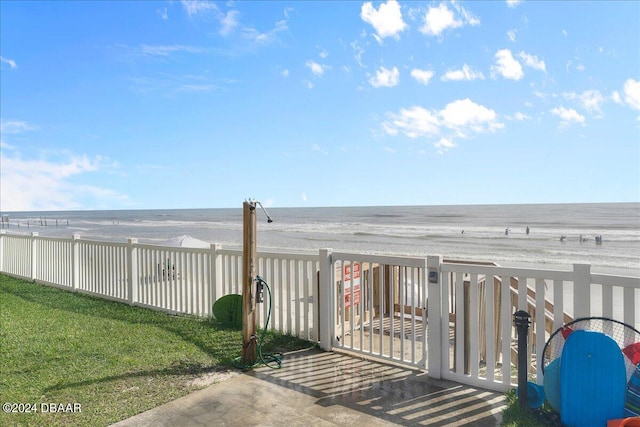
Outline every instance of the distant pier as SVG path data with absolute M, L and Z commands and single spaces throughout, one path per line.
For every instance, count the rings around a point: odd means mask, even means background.
M 0 222 L 0 229 L 9 229 L 12 227 L 16 228 L 25 227 L 29 228 L 34 227 L 46 227 L 50 226 L 59 227 L 69 227 L 69 219 L 61 219 L 55 218 L 53 219 L 45 217 L 33 218 L 27 218 L 11 220 L 9 215 L 2 215 Z

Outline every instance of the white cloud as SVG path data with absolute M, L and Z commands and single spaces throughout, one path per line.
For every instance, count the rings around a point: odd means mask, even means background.
M 477 26 L 481 24 L 480 19 L 474 16 L 463 7 L 457 1 L 453 0 L 450 2 L 454 8 L 462 18 L 464 23 L 473 26 Z
M 484 75 L 480 72 L 475 71 L 470 68 L 467 64 L 464 64 L 461 70 L 450 70 L 445 73 L 441 78 L 442 81 L 455 81 L 468 80 L 485 79 Z
M 601 107 L 605 100 L 604 96 L 597 90 L 588 90 L 579 95 L 579 99 L 583 107 L 588 111 L 593 114 L 601 114 Z
M 491 67 L 493 73 L 496 73 L 507 79 L 520 80 L 524 75 L 521 64 L 515 59 L 509 49 L 502 49 L 495 54 L 496 64 Z
M 238 28 L 242 29 L 237 33 L 246 40 L 263 45 L 271 43 L 275 39 L 277 34 L 288 29 L 287 20 L 283 19 L 276 22 L 271 30 L 264 32 L 251 27 L 242 26 L 239 19 L 240 15 L 239 11 L 235 9 L 231 9 L 225 13 L 212 1 L 198 0 L 182 0 L 181 2 L 185 11 L 189 17 L 194 17 L 200 15 L 211 17 L 219 22 L 220 28 L 218 31 L 221 36 L 226 37 L 235 33 Z M 225 3 L 228 7 L 234 7 L 233 1 Z M 291 9 L 284 9 L 284 16 L 287 17 L 288 13 Z
M 4 63 L 8 64 L 11 69 L 13 69 L 17 68 L 17 65 L 15 61 L 11 59 L 5 58 L 1 56 L 0 57 L 0 63 Z
M 438 137 L 438 141 L 432 144 L 442 152 L 456 146 L 454 138 L 465 138 L 474 133 L 480 133 L 493 132 L 505 126 L 497 120 L 495 111 L 475 103 L 469 99 L 464 99 L 448 103 L 443 110 L 428 110 L 419 106 L 402 109 L 397 113 L 387 113 L 387 120 L 381 124 L 386 134 L 393 136 L 402 134 L 411 139 L 422 138 L 429 140 Z
M 122 201 L 128 198 L 110 189 L 74 183 L 70 178 L 90 173 L 108 172 L 118 169 L 118 163 L 100 155 L 92 158 L 86 155 L 76 156 L 63 152 L 58 154 L 60 160 L 49 160 L 46 153 L 38 153 L 30 159 L 25 156 L 12 145 L 2 140 L 0 144 L 2 148 L 0 152 L 0 177 L 1 211 L 61 210 L 84 209 L 103 205 L 112 201 Z M 4 135 L 12 135 L 35 130 L 39 128 L 24 121 L 12 120 L 0 122 L 0 132 Z M 93 204 L 90 206 L 84 205 L 88 199 Z
M 561 119 L 561 125 L 568 126 L 574 123 L 579 124 L 584 124 L 585 120 L 584 116 L 580 115 L 576 110 L 572 109 L 568 109 L 564 107 L 558 107 L 550 110 L 551 113 Z
M 393 87 L 399 84 L 399 71 L 397 67 L 393 67 L 392 69 L 386 69 L 385 67 L 381 67 L 377 72 L 376 70 L 376 75 L 369 80 L 370 84 L 376 88 L 381 87 Z
M 239 24 L 238 19 L 239 12 L 236 10 L 229 10 L 226 15 L 221 16 L 219 20 L 221 25 L 219 32 L 220 35 L 225 36 L 230 34 L 237 28 Z
M 613 91 L 610 97 L 611 100 L 617 104 L 622 104 L 622 100 L 619 92 L 617 91 Z
M 516 40 L 517 31 L 516 29 L 512 29 L 507 31 L 507 35 L 509 39 L 511 42 L 515 42 Z
M 424 18 L 424 23 L 420 30 L 423 34 L 433 36 L 439 36 L 448 29 L 453 29 L 461 27 L 465 25 L 470 25 L 475 26 L 480 24 L 480 21 L 457 3 L 452 4 L 458 16 L 450 9 L 449 9 L 445 3 L 442 3 L 436 7 L 430 6 Z
M 148 45 L 142 44 L 137 49 L 139 54 L 146 56 L 152 56 L 167 57 L 174 53 L 180 52 L 195 53 L 201 53 L 203 49 L 196 47 L 192 46 L 180 45 Z
M 520 121 L 527 120 L 531 118 L 531 117 L 521 112 L 516 112 L 513 117 L 513 119 Z
M 407 24 L 403 20 L 401 10 L 398 1 L 390 0 L 380 5 L 379 9 L 375 9 L 371 2 L 366 2 L 362 5 L 360 17 L 364 21 L 372 25 L 376 31 L 379 41 L 387 37 L 392 37 L 399 40 L 399 34 L 407 28 Z
M 353 41 L 350 45 L 352 49 L 354 52 L 354 57 L 359 66 L 363 68 L 367 68 L 366 67 L 362 61 L 362 56 L 365 52 L 364 48 L 361 47 L 357 41 Z
M 492 132 L 505 126 L 498 122 L 495 111 L 481 105 L 477 104 L 467 98 L 462 100 L 457 100 L 447 104 L 440 114 L 443 119 L 442 124 L 449 128 L 457 130 L 460 136 L 465 136 L 469 130 L 480 133 L 488 131 Z
M 390 121 L 383 123 L 383 127 L 388 134 L 392 135 L 396 135 L 400 132 L 413 139 L 421 137 L 437 135 L 439 133 L 440 121 L 436 114 L 429 111 L 422 107 L 415 106 L 408 109 L 401 109 L 399 113 L 388 113 Z
M 247 39 L 256 43 L 263 44 L 267 44 L 272 42 L 275 38 L 278 33 L 288 30 L 287 21 L 285 20 L 281 20 L 276 22 L 274 28 L 264 33 L 260 32 L 253 28 L 244 28 L 242 32 L 243 36 Z
M 522 0 L 506 0 L 507 6 L 510 8 L 514 8 L 520 4 Z
M 441 138 L 439 141 L 433 144 L 435 148 L 437 148 L 439 153 L 442 154 L 447 151 L 451 148 L 453 148 L 457 146 L 458 145 L 451 140 L 452 139 L 445 138 Z
M 427 85 L 432 77 L 433 77 L 435 73 L 433 71 L 429 70 L 424 70 L 415 68 L 410 73 L 413 78 L 417 81 L 422 84 Z
M 284 77 L 288 77 L 290 73 L 288 69 L 284 69 L 280 74 Z
M 546 66 L 544 61 L 537 58 L 536 56 L 528 54 L 522 51 L 517 55 L 523 61 L 526 66 L 542 71 L 546 72 Z
M 16 147 L 14 146 L 4 142 L 5 141 L 0 140 L 0 149 L 11 150 L 15 149 Z
M 320 51 L 318 55 L 322 58 L 327 58 L 329 54 L 328 53 L 326 50 L 327 49 L 322 49 L 324 50 Z
M 307 196 L 305 192 L 302 192 L 301 195 L 302 201 L 305 202 L 307 201 Z
M 625 102 L 635 109 L 640 111 L 640 81 L 636 81 L 630 78 L 625 82 L 624 86 Z
M 384 151 L 385 151 L 391 154 L 395 154 L 396 152 L 396 150 L 390 147 L 384 147 Z
M 581 107 L 588 111 L 590 114 L 601 115 L 601 106 L 606 100 L 604 96 L 597 90 L 587 90 L 580 94 L 572 92 L 562 93 L 562 95 L 565 99 L 572 100 L 576 100 L 580 103 Z
M 322 77 L 327 68 L 327 66 L 317 63 L 313 60 L 309 60 L 305 62 L 305 66 L 310 69 L 312 73 L 318 77 Z
M 160 10 L 160 9 L 156 11 L 161 18 L 161 19 L 166 20 L 168 20 L 168 12 L 166 6 L 164 9 Z
M 74 183 L 69 178 L 116 168 L 118 164 L 100 156 L 92 158 L 86 156 L 69 156 L 59 161 L 50 161 L 41 159 L 25 160 L 17 152 L 9 155 L 5 152 L 0 152 L 0 161 L 2 167 L 0 174 L 0 191 L 2 195 L 2 211 L 60 210 L 84 209 L 103 205 L 112 201 L 122 201 L 128 198 L 110 189 Z M 86 206 L 87 201 L 92 204 Z
M 177 91 L 188 92 L 210 92 L 219 89 L 219 86 L 212 84 L 182 84 L 176 88 Z
M 190 17 L 211 11 L 217 11 L 218 9 L 216 5 L 212 2 L 201 0 L 182 0 L 181 2 L 184 9 L 188 16 Z
M 15 134 L 24 132 L 29 131 L 37 130 L 39 128 L 24 121 L 14 120 L 9 120 L 7 121 L 0 121 L 0 133 L 5 134 Z

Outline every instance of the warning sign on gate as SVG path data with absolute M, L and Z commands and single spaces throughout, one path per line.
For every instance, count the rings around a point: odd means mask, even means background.
M 360 287 L 361 267 L 361 263 L 345 263 L 343 267 L 344 300 L 344 304 L 345 308 L 354 305 L 358 305 L 360 302 Z

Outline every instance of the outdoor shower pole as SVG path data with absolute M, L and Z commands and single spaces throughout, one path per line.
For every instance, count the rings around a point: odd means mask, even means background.
M 256 203 L 253 201 L 245 201 L 243 205 L 243 280 L 242 331 L 243 340 L 242 353 L 242 361 L 244 366 L 249 367 L 255 365 L 257 358 L 257 349 L 256 326 L 257 315 L 256 304 L 256 296 L 254 290 L 254 280 L 256 268 L 257 254 L 256 236 L 257 232 L 256 209 Z
M 530 321 L 529 322 L 530 316 L 525 310 L 519 310 L 514 313 L 514 325 L 517 327 L 518 341 L 517 353 L 518 357 L 517 367 L 518 375 L 518 400 L 520 408 L 526 408 L 528 405 L 528 376 L 527 356 L 528 352 L 527 345 L 527 338 Z

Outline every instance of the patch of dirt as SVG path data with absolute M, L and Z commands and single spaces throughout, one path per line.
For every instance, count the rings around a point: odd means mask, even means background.
M 239 375 L 239 372 L 230 370 L 226 371 L 216 371 L 204 374 L 194 379 L 188 383 L 188 386 L 200 389 L 216 383 L 219 383 L 227 380 Z

